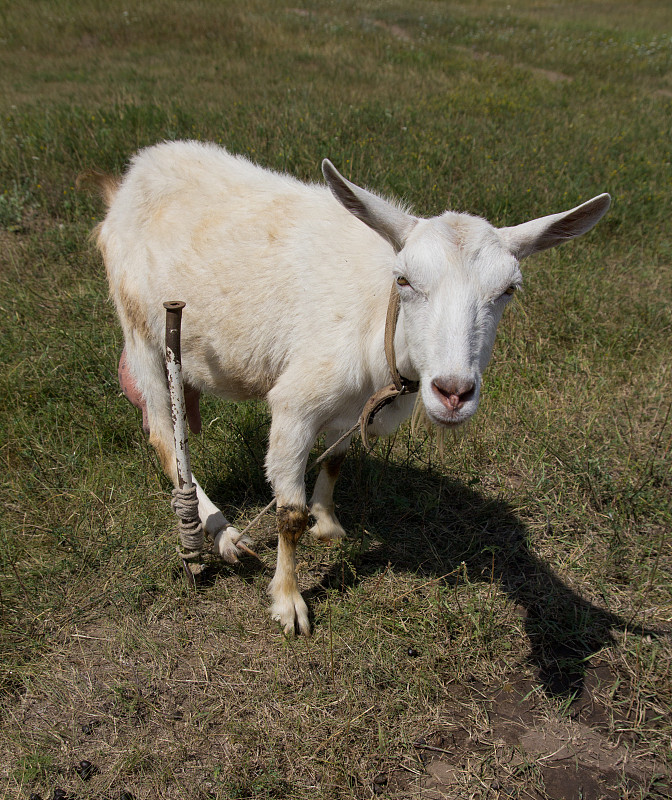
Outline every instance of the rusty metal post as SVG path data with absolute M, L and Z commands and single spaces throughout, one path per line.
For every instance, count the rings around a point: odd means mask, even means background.
M 187 419 L 181 359 L 181 323 L 182 313 L 185 303 L 181 301 L 170 301 L 163 304 L 166 312 L 165 358 L 173 424 L 178 486 L 173 492 L 173 508 L 179 519 L 179 528 L 181 545 L 178 549 L 189 583 L 194 586 L 194 578 L 190 564 L 199 560 L 203 547 L 203 532 L 198 512 L 198 503 L 195 486 L 192 481 L 188 441 Z
M 181 301 L 170 301 L 163 304 L 166 311 L 165 355 L 175 443 L 178 485 L 180 489 L 192 486 L 188 442 L 186 407 L 184 396 L 181 359 L 181 323 L 182 313 L 185 303 Z

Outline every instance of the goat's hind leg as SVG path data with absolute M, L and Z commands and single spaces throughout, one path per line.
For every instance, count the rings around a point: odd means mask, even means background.
M 156 452 L 163 469 L 176 486 L 177 480 L 174 440 L 170 402 L 162 359 L 143 341 L 136 336 L 132 347 L 125 348 L 120 359 L 118 373 L 120 385 L 126 397 L 143 412 L 143 428 Z M 204 492 L 193 474 L 192 479 L 196 486 L 199 505 L 199 516 L 206 532 L 214 542 L 214 551 L 228 563 L 236 563 L 241 553 L 238 543 L 253 546 L 252 540 L 242 536 Z M 198 407 L 198 393 L 186 385 L 185 392 L 189 425 L 194 433 L 200 430 L 200 413 Z
M 255 544 L 248 536 L 244 535 L 228 521 L 220 509 L 211 501 L 198 482 L 192 474 L 192 480 L 196 487 L 199 504 L 199 515 L 204 527 L 205 531 L 213 541 L 214 552 L 229 563 L 236 563 L 243 550 L 237 545 L 241 544 L 247 547 L 251 547 Z

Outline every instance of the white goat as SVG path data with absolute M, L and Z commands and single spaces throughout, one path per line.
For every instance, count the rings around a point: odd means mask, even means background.
M 325 431 L 327 447 L 355 423 L 368 397 L 391 380 L 383 344 L 388 299 L 394 281 L 400 296 L 400 313 L 394 340 L 399 373 L 418 382 L 426 414 L 438 426 L 459 426 L 477 410 L 483 372 L 490 358 L 499 318 L 522 279 L 518 260 L 589 231 L 610 207 L 607 193 L 568 211 L 499 230 L 480 218 L 451 212 L 429 219 L 419 218 L 344 179 L 326 159 L 322 169 L 330 190 L 266 170 L 215 145 L 173 141 L 137 153 L 124 179 L 100 178 L 110 208 L 96 234 L 126 342 L 119 373 L 125 393 L 143 412 L 144 423 L 166 473 L 176 480 L 171 414 L 163 361 L 165 299 L 185 300 L 181 344 L 191 429 L 199 430 L 198 395 L 203 390 L 234 400 L 265 398 L 273 415 L 265 469 L 277 499 L 278 550 L 276 571 L 270 585 L 271 613 L 287 633 L 310 630 L 307 607 L 299 591 L 295 571 L 295 550 L 310 513 L 316 522 L 310 532 L 324 540 L 345 534 L 334 513 L 333 489 L 348 439 L 324 463 L 307 506 L 304 476 L 309 451 L 319 433 Z M 197 484 L 200 517 L 220 556 L 235 562 L 240 535 Z M 372 433 L 387 434 L 412 412 L 414 395 L 397 398 L 375 418 Z

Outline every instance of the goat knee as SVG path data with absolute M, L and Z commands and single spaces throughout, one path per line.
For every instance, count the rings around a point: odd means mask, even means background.
M 307 525 L 308 519 L 308 513 L 307 509 L 303 507 L 286 506 L 278 508 L 277 517 L 278 532 L 279 536 L 287 539 L 295 548 Z
M 327 544 L 341 540 L 346 537 L 346 532 L 340 523 L 335 513 L 334 505 L 324 506 L 317 504 L 311 505 L 311 514 L 315 519 L 315 524 L 310 528 L 309 532 L 317 541 Z

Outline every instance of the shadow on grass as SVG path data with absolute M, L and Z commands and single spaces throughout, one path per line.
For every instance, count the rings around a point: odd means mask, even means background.
M 487 497 L 469 486 L 424 467 L 401 465 L 375 455 L 366 455 L 357 444 L 346 461 L 336 494 L 341 522 L 348 531 L 367 531 L 367 538 L 382 542 L 382 547 L 353 547 L 356 571 L 344 580 L 351 584 L 391 564 L 393 568 L 436 578 L 465 569 L 470 581 L 496 582 L 519 608 L 531 646 L 530 659 L 546 694 L 563 699 L 581 695 L 590 658 L 612 642 L 611 630 L 616 629 L 641 633 L 653 633 L 631 625 L 626 619 L 594 605 L 572 590 L 530 549 L 527 528 L 506 502 Z M 336 563 L 317 586 L 305 593 L 307 601 L 322 597 L 329 589 L 345 587 L 342 567 Z M 246 491 L 246 501 L 264 505 L 269 495 L 260 467 L 258 475 Z M 213 500 L 226 504 L 240 487 L 227 480 L 214 487 Z M 259 564 L 249 563 L 239 571 L 244 580 L 260 572 Z
M 630 625 L 628 620 L 596 606 L 572 590 L 530 548 L 527 528 L 506 502 L 486 496 L 461 482 L 424 468 L 399 465 L 371 457 L 365 462 L 356 456 L 354 468 L 345 478 L 341 496 L 355 498 L 355 506 L 342 505 L 341 520 L 348 531 L 359 526 L 384 543 L 382 548 L 362 552 L 357 567 L 358 576 L 378 571 L 389 562 L 393 568 L 438 577 L 451 573 L 458 575 L 463 561 L 470 581 L 495 582 L 519 607 L 531 648 L 530 659 L 545 692 L 550 696 L 565 698 L 581 695 L 590 658 L 612 642 L 611 631 L 628 629 L 639 634 L 652 633 Z

